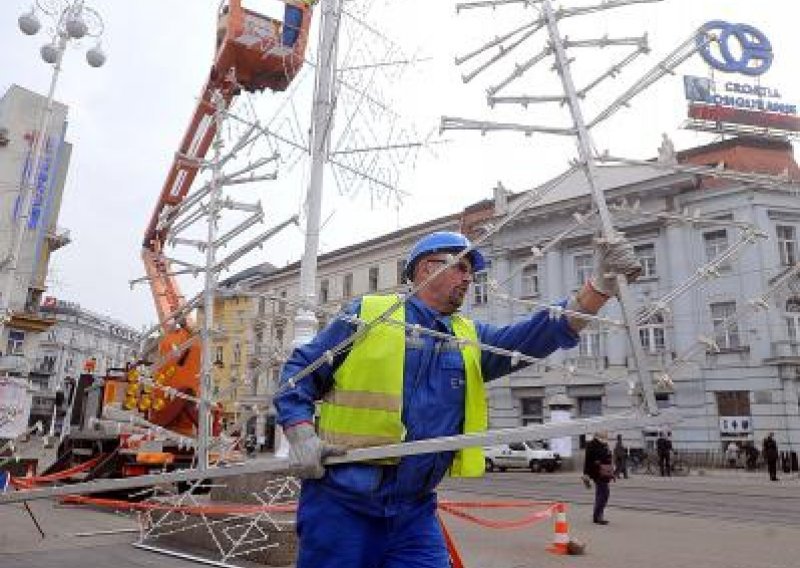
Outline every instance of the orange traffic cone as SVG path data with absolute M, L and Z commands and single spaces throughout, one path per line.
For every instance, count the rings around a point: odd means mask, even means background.
M 557 503 L 554 507 L 555 516 L 554 527 L 554 537 L 553 544 L 546 549 L 553 554 L 564 555 L 569 554 L 569 541 L 570 543 L 568 523 L 566 517 L 566 505 L 563 503 Z

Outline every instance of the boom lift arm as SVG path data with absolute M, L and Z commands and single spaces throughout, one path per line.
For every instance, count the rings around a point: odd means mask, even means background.
M 186 303 L 164 251 L 172 226 L 199 170 L 216 133 L 212 95 L 219 91 L 227 108 L 241 90 L 259 92 L 265 89 L 284 91 L 300 70 L 304 61 L 313 4 L 312 0 L 263 0 L 272 2 L 279 1 L 285 3 L 284 20 L 278 21 L 241 6 L 243 0 L 227 0 L 219 8 L 215 60 L 188 128 L 175 155 L 144 236 L 142 256 L 163 334 L 159 344 L 160 364 L 153 372 L 156 382 L 192 396 L 198 395 L 201 351 L 200 339 L 194 335 L 191 321 L 185 316 L 178 317 Z M 197 414 L 194 403 L 180 398 L 168 400 L 163 391 L 157 389 L 151 395 L 137 401 L 139 410 L 146 411 L 151 422 L 191 437 L 197 429 Z

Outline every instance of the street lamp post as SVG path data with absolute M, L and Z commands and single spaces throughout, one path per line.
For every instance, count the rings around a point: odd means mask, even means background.
M 105 62 L 105 55 L 99 43 L 104 28 L 102 20 L 97 11 L 85 5 L 84 0 L 37 0 L 29 12 L 20 16 L 18 22 L 20 30 L 27 35 L 36 35 L 42 27 L 38 13 L 47 17 L 51 24 L 47 31 L 52 33 L 52 39 L 40 49 L 41 58 L 53 68 L 50 84 L 44 109 L 35 138 L 29 166 L 23 174 L 20 186 L 18 216 L 16 228 L 12 230 L 10 252 L 6 262 L 8 266 L 2 300 L 2 317 L 0 321 L 0 338 L 4 337 L 5 328 L 11 318 L 15 278 L 23 242 L 27 231 L 36 184 L 53 112 L 53 97 L 64 53 L 69 42 L 87 37 L 97 39 L 97 44 L 86 52 L 87 63 L 93 67 L 101 67 Z

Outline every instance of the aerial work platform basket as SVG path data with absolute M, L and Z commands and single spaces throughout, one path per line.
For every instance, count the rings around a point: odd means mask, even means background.
M 310 0 L 267 0 L 285 4 L 283 20 L 278 20 L 243 7 L 242 0 L 229 0 L 221 5 L 218 18 L 216 62 L 212 70 L 212 81 L 222 79 L 229 70 L 234 69 L 237 82 L 247 91 L 252 92 L 264 90 L 282 91 L 286 89 L 301 68 L 304 61 L 313 4 Z

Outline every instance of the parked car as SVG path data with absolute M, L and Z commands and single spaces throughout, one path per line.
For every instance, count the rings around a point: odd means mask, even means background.
M 486 471 L 493 471 L 497 469 L 502 472 L 509 468 L 526 468 L 534 472 L 546 471 L 553 472 L 561 467 L 561 456 L 533 442 L 525 442 L 523 443 L 514 443 L 484 448 Z

